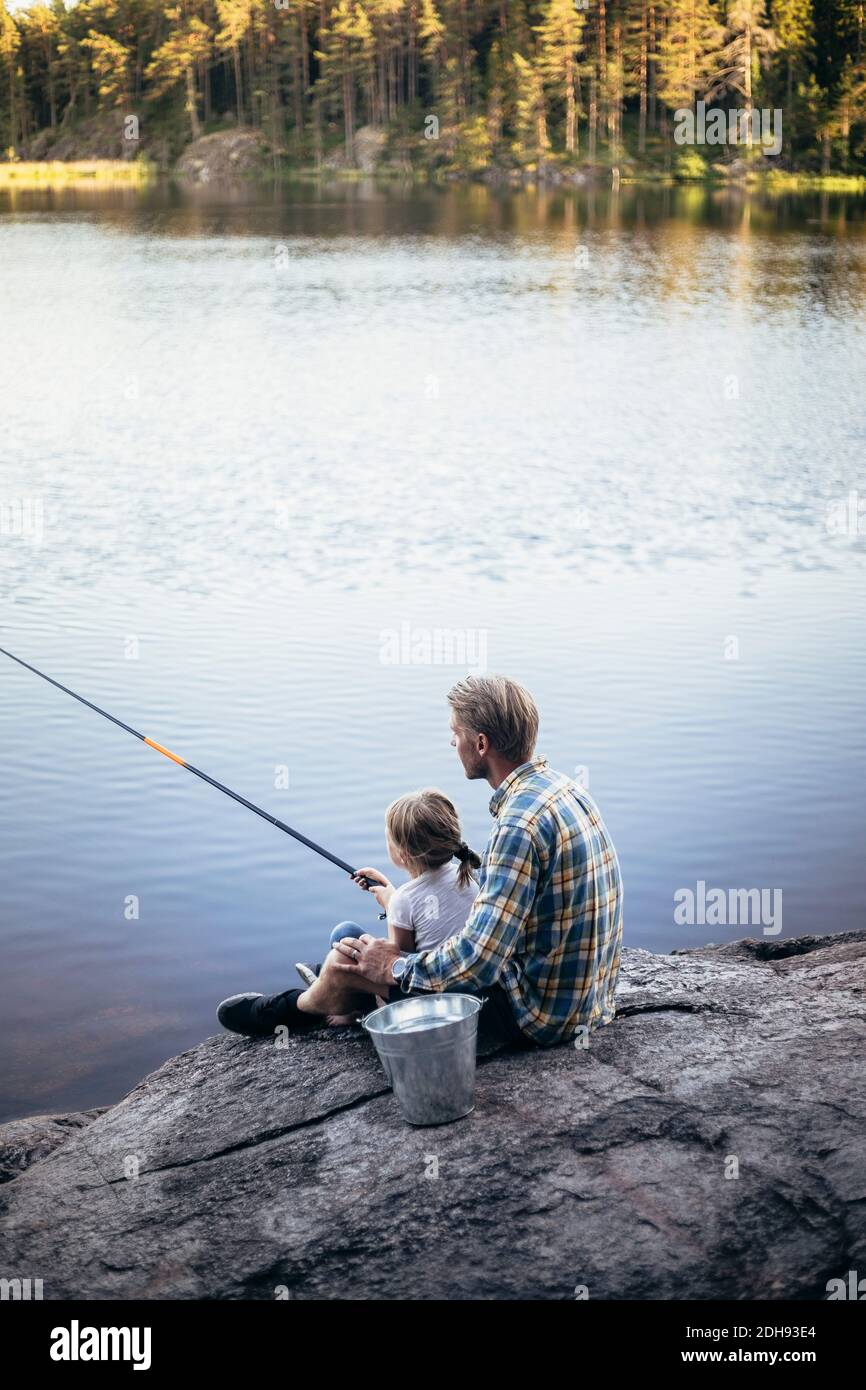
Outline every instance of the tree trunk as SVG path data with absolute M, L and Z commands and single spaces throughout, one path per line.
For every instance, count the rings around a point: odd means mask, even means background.
M 576 147 L 576 108 L 574 78 L 574 58 L 572 50 L 569 48 L 566 59 L 566 149 L 569 154 L 574 154 Z
M 301 3 L 299 10 L 299 16 L 303 86 L 304 95 L 309 91 L 310 83 L 309 44 L 306 16 L 306 3 Z
M 466 0 L 459 0 L 459 6 L 460 24 L 459 28 L 460 40 L 460 53 L 459 64 L 460 80 L 459 84 L 460 96 L 460 120 L 465 119 L 470 97 L 469 82 L 469 59 L 468 54 L 469 48 Z
M 648 69 L 649 101 L 649 123 L 652 130 L 657 132 L 656 64 L 656 13 L 654 4 L 649 6 L 649 46 Z
M 348 45 L 344 38 L 341 42 L 342 60 L 342 85 L 344 116 L 344 141 L 346 158 L 350 167 L 354 162 L 354 121 L 353 98 L 353 86 L 350 68 Z
M 608 116 L 608 87 L 607 54 L 606 11 L 605 0 L 599 0 L 598 7 L 598 78 L 600 90 L 600 100 L 602 123 L 604 124 Z
M 56 97 L 53 64 L 50 40 L 46 40 L 46 60 L 50 115 L 50 126 L 52 130 L 56 129 L 57 120 Z
M 276 36 L 272 28 L 272 19 L 269 14 L 267 31 L 268 49 L 268 59 L 270 71 L 271 142 L 273 169 L 275 177 L 278 172 L 279 162 L 279 155 L 284 146 L 285 124 L 280 86 L 280 76 L 277 52 Z
M 384 125 L 387 95 L 386 57 L 384 49 L 384 44 L 380 36 L 377 41 L 377 59 L 375 69 L 371 62 L 370 70 L 371 99 L 369 103 L 371 125 Z
M 242 80 L 239 45 L 234 46 L 233 51 L 234 77 L 236 92 L 236 110 L 238 125 L 241 126 L 243 121 Z
M 9 85 L 10 107 L 10 143 L 13 148 L 16 143 L 16 135 L 17 131 L 15 111 L 15 75 L 14 60 L 10 53 L 9 64 Z
M 199 138 L 201 130 L 197 109 L 195 83 L 193 69 L 191 64 L 187 64 L 185 70 L 186 108 L 189 115 L 191 125 L 192 139 L 195 140 Z
M 539 166 L 543 165 L 545 158 L 548 146 L 546 119 L 546 114 L 543 100 L 540 96 L 537 111 L 537 138 L 539 153 Z
M 502 133 L 502 95 L 501 90 L 497 84 L 492 89 L 488 98 L 488 105 L 487 126 L 491 145 L 495 152 L 499 145 Z
M 252 34 L 246 48 L 246 70 L 247 76 L 246 83 L 249 105 L 249 115 L 250 123 L 255 126 L 261 124 L 260 112 L 256 108 L 256 76 L 254 46 Z
M 66 128 L 68 122 L 71 122 L 74 115 L 78 92 L 78 81 L 70 71 L 69 78 L 69 99 L 61 121 L 61 130 Z
M 300 153 L 303 131 L 303 82 L 302 59 L 301 54 L 296 50 L 293 55 L 292 76 L 295 134 L 295 145 L 296 153 Z
M 414 103 L 418 95 L 418 78 L 416 41 L 417 31 L 417 17 L 416 4 L 412 3 L 409 10 L 408 23 L 408 97 L 410 103 Z
M 318 93 L 314 98 L 313 105 L 314 109 L 313 132 L 314 156 L 317 171 L 321 171 L 323 161 L 321 115 L 320 99 Z
M 752 70 L 751 28 L 747 21 L 744 34 L 744 86 L 747 127 L 747 136 L 746 140 L 747 148 L 752 149 L 752 124 L 751 120 L 752 104 Z
M 646 146 L 647 114 L 648 51 L 647 22 L 647 2 L 643 0 L 642 7 L 639 64 L 640 103 L 639 114 L 639 133 L 638 148 L 640 153 L 644 153 Z
M 580 148 L 579 120 L 582 109 L 583 103 L 581 84 L 580 66 L 576 63 L 575 67 L 576 111 L 575 136 L 575 154 L 579 156 Z
M 788 113 L 792 112 L 793 100 L 793 55 L 789 53 L 787 57 L 787 105 Z
M 614 75 L 615 89 L 613 95 L 610 127 L 612 135 L 613 157 L 619 159 L 622 139 L 623 97 L 624 76 L 623 72 L 622 27 L 621 20 L 617 18 L 614 25 L 613 35 L 614 57 Z

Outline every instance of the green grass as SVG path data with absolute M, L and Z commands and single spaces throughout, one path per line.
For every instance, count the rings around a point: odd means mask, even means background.
M 805 192 L 812 191 L 854 193 L 866 192 L 866 176 L 862 175 L 803 173 L 792 173 L 779 170 L 772 170 L 759 176 L 762 185 L 771 191 L 788 192 Z
M 150 181 L 154 174 L 153 166 L 143 159 L 126 161 L 117 160 L 45 161 L 0 163 L 0 188 L 7 187 L 25 188 L 62 187 L 81 184 L 104 187 L 118 184 L 140 186 Z

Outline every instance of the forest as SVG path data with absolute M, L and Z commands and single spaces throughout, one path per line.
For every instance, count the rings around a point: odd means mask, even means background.
M 647 166 L 678 160 L 768 160 L 759 148 L 679 149 L 674 140 L 674 114 L 700 102 L 730 111 L 780 110 L 785 132 L 776 164 L 793 171 L 858 171 L 866 165 L 866 0 L 473 0 L 176 0 L 90 0 L 10 5 L 0 0 L 0 151 L 4 160 L 50 156 L 55 140 L 89 122 L 141 132 L 141 153 L 155 133 L 174 154 L 202 134 L 230 127 L 258 130 L 275 156 L 289 164 L 320 166 L 329 155 L 352 168 L 359 129 L 375 126 L 408 163 L 472 174 L 490 167 Z

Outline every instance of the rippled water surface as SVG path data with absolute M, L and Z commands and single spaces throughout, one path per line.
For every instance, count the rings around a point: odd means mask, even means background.
M 448 739 L 445 692 L 471 661 L 518 676 L 534 690 L 543 714 L 541 749 L 561 769 L 587 777 L 619 848 L 626 884 L 626 943 L 657 950 L 761 934 L 763 926 L 676 925 L 673 894 L 691 885 L 783 890 L 782 936 L 863 926 L 864 556 L 866 521 L 866 222 L 856 199 L 744 200 L 695 192 L 496 197 L 482 189 L 408 192 L 360 186 L 193 199 L 176 193 L 0 196 L 0 505 L 0 642 L 350 860 L 383 865 L 382 810 L 397 793 L 435 783 L 458 800 L 470 841 L 481 847 L 489 825 L 486 784 L 465 782 Z M 0 673 L 0 831 L 4 1116 L 111 1102 L 160 1061 L 214 1031 L 213 1007 L 225 993 L 293 984 L 293 961 L 319 958 L 329 927 L 345 916 L 376 926 L 369 902 L 331 866 L 4 658 Z

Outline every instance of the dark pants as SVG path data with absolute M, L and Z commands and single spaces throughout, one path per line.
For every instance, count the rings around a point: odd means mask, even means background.
M 476 990 L 461 990 L 456 992 L 484 1000 L 478 1016 L 477 1052 L 482 1055 L 505 1049 L 533 1048 L 538 1045 L 521 1031 L 514 1015 L 508 994 L 499 984 Z M 396 985 L 391 987 L 388 997 L 388 1003 L 415 996 L 429 996 L 431 991 L 415 989 L 405 993 Z
M 484 1001 L 479 1016 L 477 1043 L 477 1052 L 482 1055 L 505 1049 L 527 1049 L 539 1046 L 520 1030 L 515 1018 L 507 992 L 498 984 L 477 990 L 462 990 L 454 992 L 466 993 Z M 431 991 L 417 989 L 404 993 L 397 984 L 390 988 L 385 1002 L 390 1003 L 414 996 L 428 996 Z M 312 967 L 317 975 L 322 971 L 322 963 L 317 963 Z M 371 1011 L 376 1005 L 375 999 L 371 996 Z

